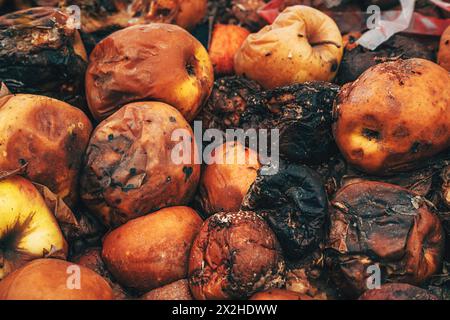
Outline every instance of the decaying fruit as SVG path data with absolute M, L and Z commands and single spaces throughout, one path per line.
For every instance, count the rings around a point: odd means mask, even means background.
M 236 55 L 235 60 L 235 70 L 237 75 L 243 75 L 261 84 L 264 88 L 268 89 L 316 80 L 321 81 L 331 81 L 337 73 L 343 54 L 343 46 L 341 33 L 333 20 L 325 14 L 314 8 L 299 5 L 287 8 L 278 16 L 272 25 L 265 27 L 257 33 L 249 35 Z
M 336 195 L 331 203 L 330 214 L 331 221 L 326 249 L 327 260 L 334 281 L 337 287 L 350 297 L 356 297 L 368 289 L 369 276 L 376 275 L 380 283 L 393 282 L 399 282 L 420 285 L 438 271 L 441 266 L 442 257 L 444 248 L 444 236 L 441 223 L 425 199 L 412 193 L 408 190 L 398 186 L 379 182 L 364 181 L 345 186 Z
M 421 59 L 409 59 L 383 63 L 375 66 L 364 72 L 359 79 L 352 83 L 344 86 L 338 96 L 335 108 L 334 136 L 339 147 L 347 161 L 365 172 L 376 174 L 389 174 L 395 172 L 408 170 L 418 165 L 422 161 L 450 147 L 450 74 L 444 69 L 433 62 Z
M 203 210 L 208 216 L 218 212 L 229 212 L 238 211 L 241 205 L 242 201 L 248 190 L 255 180 L 257 176 L 257 172 L 260 167 L 258 160 L 258 154 L 251 149 L 245 147 L 238 142 L 228 142 L 216 148 L 211 156 L 215 158 L 215 162 L 206 166 L 202 174 L 198 195 L 198 199 Z
M 195 299 L 200 300 L 233 299 L 245 299 L 260 291 L 280 287 L 284 281 L 285 263 L 276 237 L 264 220 L 254 213 L 242 211 L 231 213 L 217 213 L 205 221 L 191 249 L 189 261 L 189 280 L 191 291 Z
M 242 204 L 242 210 L 250 210 L 265 218 L 269 225 L 275 233 L 282 246 L 284 254 L 288 257 L 294 259 L 300 259 L 317 249 L 318 245 L 324 241 L 326 216 L 328 212 L 328 203 L 326 191 L 319 175 L 311 169 L 305 166 L 281 162 L 278 173 L 274 175 L 263 175 L 259 174 L 255 182 L 250 188 Z
M 81 180 L 81 197 L 85 204 L 108 226 L 117 226 L 133 218 L 144 215 L 164 207 L 187 204 L 195 192 L 200 176 L 200 165 L 194 163 L 194 156 L 197 151 L 191 127 L 176 109 L 166 104 L 158 102 L 140 102 L 127 105 L 100 124 L 92 135 L 85 158 L 85 164 Z M 182 142 L 172 140 L 172 134 L 177 130 L 193 143 L 186 145 Z M 189 156 L 185 165 L 182 159 L 175 161 L 173 156 L 177 150 Z M 182 144 L 181 151 L 176 147 Z
M 55 8 L 45 7 L 39 7 L 10 13 L 0 17 L 0 69 L 0 82 L 4 82 L 13 93 L 27 93 L 48 96 L 62 100 L 79 107 L 86 108 L 84 97 L 84 76 L 87 66 L 87 55 L 79 33 L 71 23 L 68 14 Z
M 35 259 L 52 256 L 61 258 L 65 258 L 68 250 L 68 246 L 54 215 L 50 211 L 41 195 L 31 182 L 19 176 L 13 176 L 0 181 L 0 280 L 29 261 Z
M 356 42 L 361 35 L 355 34 L 351 34 L 346 37 L 350 42 L 346 45 L 344 54 L 336 80 L 339 84 L 343 84 L 354 81 L 366 70 L 375 65 L 385 62 L 394 61 L 400 59 L 420 58 L 432 61 L 435 59 L 431 49 L 424 44 L 416 40 L 409 37 L 397 34 L 382 44 L 376 50 L 370 50 L 358 45 Z
M 21 174 L 33 181 L 46 186 L 53 192 L 62 198 L 69 206 L 73 207 L 78 199 L 78 178 L 83 156 L 87 146 L 92 129 L 92 125 L 86 115 L 80 110 L 66 103 L 48 97 L 23 94 L 10 95 L 0 98 L 0 155 L 0 171 L 11 171 L 21 169 Z
M 39 259 L 33 261 L 16 271 L 0 282 L 0 300 L 113 300 L 113 295 L 112 290 L 105 279 L 89 269 L 66 261 L 55 259 Z M 75 279 L 71 282 L 70 275 Z
M 104 239 L 102 255 L 108 269 L 122 286 L 141 292 L 145 292 L 187 277 L 189 252 L 194 239 L 202 226 L 202 219 L 193 209 L 186 207 L 170 207 L 133 220 L 109 233 Z
M 216 81 L 211 97 L 200 117 L 203 122 L 203 127 L 224 130 L 230 128 L 237 128 L 267 130 L 268 136 L 268 143 L 273 143 L 279 146 L 279 152 L 281 156 L 291 160 L 311 164 L 318 164 L 325 160 L 337 150 L 332 136 L 332 120 L 333 102 L 339 91 L 339 86 L 325 82 L 310 82 L 283 87 L 272 90 L 262 91 L 256 83 L 240 77 L 225 77 Z M 272 140 L 272 129 L 277 129 L 278 137 Z M 270 149 L 270 145 L 266 146 Z
M 201 43 L 185 30 L 175 25 L 156 23 L 146 25 L 129 27 L 114 33 L 101 41 L 95 48 L 90 57 L 90 62 L 86 75 L 86 95 L 90 110 L 96 119 L 101 120 L 112 114 L 125 104 L 137 101 L 159 101 L 167 103 L 179 110 L 188 121 L 193 120 L 210 95 L 214 79 L 213 68 L 208 53 Z
M 215 73 L 219 75 L 230 75 L 234 74 L 234 58 L 237 51 L 239 49 L 243 42 L 250 33 L 247 29 L 239 26 L 233 25 L 216 24 L 212 36 L 209 53 L 214 69 Z

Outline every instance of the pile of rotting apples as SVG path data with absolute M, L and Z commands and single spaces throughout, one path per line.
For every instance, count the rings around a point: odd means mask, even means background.
M 396 34 L 371 51 L 357 41 L 366 32 L 365 11 L 369 4 L 380 5 L 383 12 L 400 12 L 399 1 L 340 1 L 182 0 L 162 1 L 157 0 L 75 1 L 5 0 L 1 2 L 0 43 L 0 299 L 141 299 L 145 300 L 236 299 L 271 300 L 356 299 L 450 299 L 450 42 L 449 13 L 438 1 L 415 1 L 414 26 Z M 248 141 L 228 140 L 214 146 L 196 138 L 209 128 L 219 132 L 235 129 L 271 132 L 267 140 L 278 146 L 278 152 L 264 158 Z M 176 132 L 184 132 L 183 152 L 188 161 L 174 161 L 174 151 L 181 145 L 173 138 Z M 73 270 L 81 274 L 78 290 L 72 290 L 68 278 Z M 440 27 L 431 33 L 418 23 L 425 16 Z M 210 148 L 210 161 L 198 161 L 199 150 Z

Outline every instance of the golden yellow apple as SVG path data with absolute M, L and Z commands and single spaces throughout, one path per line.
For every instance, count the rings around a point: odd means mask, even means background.
M 242 75 L 256 81 L 266 89 L 272 89 L 278 87 L 315 80 L 330 81 L 334 78 L 338 70 L 343 54 L 343 43 L 340 31 L 336 24 L 330 17 L 318 10 L 307 6 L 298 5 L 290 7 L 283 11 L 271 25 L 265 27 L 258 32 L 249 35 L 235 56 L 235 70 L 237 75 Z
M 41 195 L 31 182 L 19 176 L 13 176 L 0 181 L 0 279 L 1 279 L 30 260 L 53 255 L 60 257 L 66 257 L 67 253 L 67 244 L 55 217 L 50 211 Z
M 427 60 L 414 58 L 416 59 L 400 60 L 379 64 L 365 71 L 355 82 L 345 85 L 339 93 L 334 109 L 335 122 L 333 128 L 334 136 L 338 146 L 348 162 L 366 172 L 373 174 L 390 174 L 395 172 L 409 170 L 428 158 L 450 147 L 450 76 L 448 72 L 437 64 Z

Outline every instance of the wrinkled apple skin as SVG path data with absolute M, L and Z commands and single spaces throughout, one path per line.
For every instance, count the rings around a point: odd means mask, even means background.
M 321 81 L 331 81 L 336 76 L 343 54 L 343 43 L 341 34 L 335 22 L 329 17 L 317 9 L 301 5 L 289 7 L 279 15 L 272 25 L 264 27 L 257 33 L 249 35 L 235 56 L 235 71 L 237 75 L 244 75 L 250 79 L 255 80 L 266 89 L 270 89 L 314 80 Z
M 201 43 L 185 30 L 175 25 L 156 23 L 134 26 L 116 32 L 101 41 L 92 52 L 86 76 L 86 95 L 89 107 L 94 117 L 98 120 L 102 120 L 116 111 L 125 104 L 137 101 L 159 101 L 167 103 L 173 106 L 181 112 L 188 122 L 193 120 L 210 95 L 214 80 L 213 68 L 208 53 Z
M 416 58 L 407 60 L 398 60 L 377 65 L 364 72 L 356 81 L 343 87 L 334 106 L 334 118 L 333 133 L 338 146 L 347 161 L 367 173 L 383 175 L 411 169 L 424 160 L 450 147 L 450 77 L 447 71 L 431 61 Z

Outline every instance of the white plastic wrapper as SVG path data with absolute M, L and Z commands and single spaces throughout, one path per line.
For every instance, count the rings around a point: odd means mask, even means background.
M 402 11 L 400 15 L 394 20 L 389 21 L 380 19 L 376 27 L 364 33 L 361 37 L 357 42 L 360 45 L 370 50 L 374 50 L 380 45 L 386 41 L 395 34 L 403 31 L 407 29 L 411 22 L 413 16 L 415 5 L 415 0 L 400 0 Z

